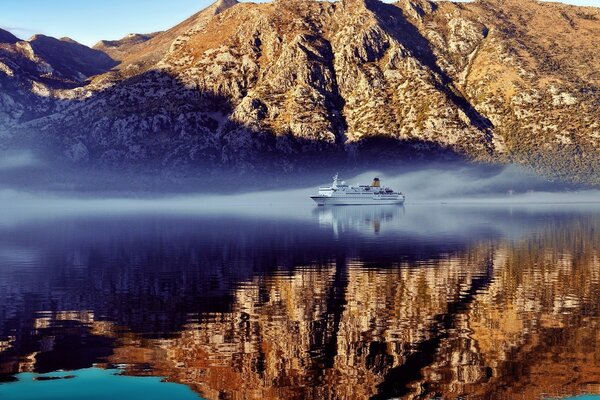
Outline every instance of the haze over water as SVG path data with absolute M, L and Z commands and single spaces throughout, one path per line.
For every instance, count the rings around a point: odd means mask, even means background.
M 61 370 L 73 371 L 72 383 L 85 378 L 89 367 L 118 368 L 126 375 L 164 377 L 167 381 L 184 384 L 204 398 L 255 398 L 374 399 L 426 397 L 492 399 L 561 397 L 600 392 L 600 351 L 598 344 L 600 277 L 600 205 L 514 205 L 414 204 L 395 206 L 318 208 L 303 200 L 288 206 L 276 199 L 270 204 L 256 202 L 220 210 L 177 206 L 164 199 L 139 208 L 108 201 L 75 201 L 29 215 L 18 204 L 6 205 L 0 221 L 0 372 L 0 396 L 33 378 L 21 372 L 46 373 Z M 61 380 L 40 382 L 50 387 Z

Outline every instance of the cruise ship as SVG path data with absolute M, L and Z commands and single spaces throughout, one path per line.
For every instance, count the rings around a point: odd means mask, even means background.
M 311 197 L 319 206 L 332 205 L 372 205 L 395 204 L 404 204 L 405 200 L 405 196 L 401 193 L 386 187 L 382 187 L 380 179 L 375 177 L 371 185 L 348 186 L 344 181 L 340 182 L 337 173 L 330 187 L 320 187 L 317 195 Z

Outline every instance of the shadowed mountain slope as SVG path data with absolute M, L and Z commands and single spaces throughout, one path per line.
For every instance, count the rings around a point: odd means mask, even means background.
M 19 41 L 19 39 L 11 33 L 5 30 L 1 29 L 0 30 L 0 43 L 4 43 L 13 44 Z
M 84 45 L 78 43 L 69 38 L 57 39 L 42 35 L 36 35 L 27 41 L 28 42 L 35 57 L 45 60 L 52 68 L 51 73 L 69 80 L 78 81 L 83 81 L 89 77 L 103 73 L 118 64 L 107 55 L 100 51 L 92 49 Z

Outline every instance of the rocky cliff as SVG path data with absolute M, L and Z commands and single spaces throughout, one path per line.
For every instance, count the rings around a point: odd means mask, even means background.
M 117 67 L 76 88 L 50 90 L 42 79 L 31 79 L 31 92 L 61 106 L 26 108 L 13 116 L 8 105 L 3 119 L 38 134 L 57 151 L 76 162 L 107 165 L 156 163 L 171 167 L 231 165 L 249 170 L 266 161 L 288 169 L 296 168 L 302 155 L 333 154 L 351 161 L 366 154 L 391 160 L 444 154 L 489 162 L 519 162 L 565 179 L 600 183 L 597 160 L 600 143 L 600 58 L 594 50 L 600 45 L 600 9 L 524 0 L 482 0 L 471 3 L 434 2 L 426 0 L 402 0 L 392 5 L 375 0 L 342 0 L 335 2 L 280 0 L 259 4 L 221 0 L 172 29 L 125 45 L 117 56 L 104 45 L 96 46 L 121 60 Z

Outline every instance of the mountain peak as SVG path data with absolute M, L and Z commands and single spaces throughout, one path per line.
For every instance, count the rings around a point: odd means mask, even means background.
M 63 37 L 59 39 L 60 41 L 75 44 L 80 44 L 80 43 L 69 37 Z
M 59 40 L 53 37 L 47 36 L 43 34 L 35 34 L 28 39 L 26 40 L 29 42 L 50 42 L 59 41 Z
M 216 8 L 216 13 L 219 13 L 226 10 L 227 9 L 240 3 L 236 0 L 218 0 L 213 4 Z
M 217 0 L 214 4 L 217 6 L 221 6 L 230 7 L 239 3 L 237 0 Z

